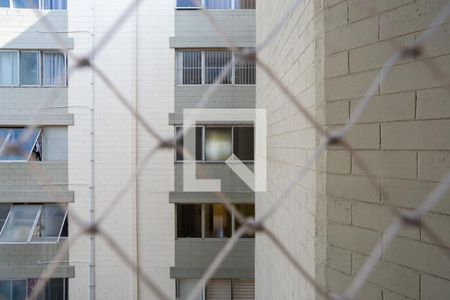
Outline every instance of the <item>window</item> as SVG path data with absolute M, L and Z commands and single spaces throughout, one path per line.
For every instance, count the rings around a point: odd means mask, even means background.
M 9 204 L 0 204 L 0 231 L 2 230 L 3 226 L 11 208 L 11 205 Z
M 232 59 L 232 52 L 228 51 L 204 51 L 205 61 L 205 84 L 213 84 L 220 76 L 222 72 L 231 61 Z M 220 82 L 222 84 L 232 84 L 232 68 L 230 68 L 226 75 L 222 79 Z
M 0 0 L 0 7 L 8 7 L 18 9 L 34 9 L 55 10 L 67 10 L 67 0 Z
M 43 58 L 43 85 L 48 86 L 64 86 L 66 83 L 66 59 L 64 54 L 59 52 L 43 52 L 42 56 Z
M 42 159 L 41 143 L 40 139 L 41 133 L 41 129 L 37 128 L 32 129 L 20 128 L 0 128 L 0 161 L 17 161 L 40 160 Z
M 205 289 L 206 300 L 244 300 L 255 299 L 255 285 L 254 280 L 228 279 L 213 279 L 208 282 Z
M 58 51 L 16 51 L 0 51 L 0 86 L 29 86 L 33 87 L 38 86 L 67 86 L 67 63 L 66 54 Z
M 202 205 L 195 205 L 191 204 L 183 205 L 179 204 L 181 205 L 177 205 L 177 237 L 182 238 L 202 238 Z
M 0 299 L 5 300 L 21 300 L 32 299 L 29 298 L 39 283 L 40 279 L 34 279 L 10 280 L 0 280 Z M 68 300 L 68 278 L 52 278 L 47 282 L 45 287 L 36 299 L 43 300 Z
M 232 154 L 233 154 L 242 161 L 254 161 L 254 127 L 250 126 L 199 126 L 196 127 L 195 144 L 195 156 L 197 161 L 208 162 L 223 162 L 229 159 Z M 188 136 L 178 140 L 177 144 L 176 161 L 188 160 L 186 156 L 185 158 L 182 151 L 184 139 L 190 139 L 194 137 L 188 132 Z M 176 127 L 176 136 L 182 131 L 182 127 Z M 193 151 L 188 149 L 191 153 L 193 156 Z
M 18 51 L 0 51 L 0 86 L 11 86 L 18 85 L 19 81 L 18 74 L 19 74 L 18 69 L 19 59 L 18 55 Z
M 176 206 L 177 238 L 230 238 L 235 231 L 241 226 L 232 214 L 230 214 L 223 204 L 177 204 Z M 254 218 L 254 204 L 236 204 L 237 209 L 243 213 L 245 217 L 250 217 Z M 242 238 L 254 238 L 254 233 L 249 233 L 242 236 Z
M 221 76 L 224 69 L 229 68 L 229 70 L 218 84 L 255 85 L 256 71 L 255 62 L 242 59 L 237 56 L 232 52 L 228 50 L 179 50 L 177 53 L 177 85 L 190 85 L 213 84 Z
M 256 0 L 197 0 L 199 1 L 191 0 L 176 0 L 176 9 L 198 9 L 202 8 L 209 9 L 255 9 L 256 7 Z
M 0 233 L 0 244 L 33 243 L 57 243 L 61 236 L 67 215 L 67 205 L 51 204 L 45 204 L 43 205 L 13 205 Z
M 203 127 L 195 127 L 195 156 L 197 161 L 202 161 L 203 159 L 203 154 L 202 156 L 203 150 L 203 143 L 202 139 L 203 135 Z M 180 134 L 180 137 L 177 141 L 176 155 L 176 159 L 177 161 L 181 161 L 185 160 L 184 153 L 183 155 L 184 143 L 183 128 L 181 127 L 177 127 L 176 130 L 176 136 L 177 138 Z M 189 129 L 187 133 L 187 138 L 193 138 L 191 135 L 192 133 Z M 189 152 L 192 156 L 194 153 L 194 149 L 188 149 Z M 188 160 L 188 157 L 186 157 L 186 160 Z
M 227 238 L 231 237 L 232 228 L 231 221 L 231 216 L 224 206 L 225 205 L 219 204 L 209 204 L 205 206 L 205 237 L 210 238 Z

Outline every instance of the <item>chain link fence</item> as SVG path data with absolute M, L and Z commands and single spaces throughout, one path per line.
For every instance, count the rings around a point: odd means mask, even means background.
M 420 56 L 422 49 L 433 37 L 438 28 L 448 21 L 450 14 L 450 3 L 443 7 L 440 13 L 415 42 L 394 52 L 379 71 L 379 77 L 373 81 L 346 124 L 339 130 L 329 133 L 298 99 L 269 66 L 266 62 L 261 60 L 258 55 L 280 32 L 299 8 L 304 4 L 302 0 L 293 0 L 265 38 L 253 49 L 238 48 L 207 9 L 201 9 L 202 14 L 227 46 L 242 60 L 255 62 L 258 68 L 270 78 L 303 116 L 317 131 L 323 137 L 321 141 L 296 177 L 278 197 L 267 211 L 263 212 L 255 219 L 245 217 L 241 213 L 223 193 L 216 193 L 217 197 L 242 225 L 228 241 L 207 269 L 198 283 L 187 298 L 193 300 L 201 293 L 202 288 L 214 274 L 241 237 L 248 232 L 256 232 L 267 236 L 319 295 L 326 299 L 354 299 L 376 267 L 382 255 L 383 247 L 387 247 L 404 226 L 422 227 L 436 244 L 441 245 L 446 256 L 450 259 L 450 247 L 435 232 L 420 221 L 422 217 L 441 201 L 450 186 L 450 172 L 446 175 L 416 210 L 407 214 L 391 207 L 396 218 L 384 231 L 383 238 L 377 243 L 372 252 L 346 290 L 342 295 L 332 294 L 316 281 L 313 275 L 308 273 L 300 260 L 296 258 L 266 224 L 267 219 L 273 215 L 284 203 L 299 182 L 303 180 L 318 157 L 332 145 L 341 145 L 347 151 L 352 153 L 355 162 L 372 182 L 374 190 L 379 188 L 370 169 L 352 148 L 347 139 L 348 134 L 361 117 L 373 99 L 374 94 L 385 80 L 395 64 L 406 57 Z M 134 0 L 115 22 L 111 28 L 98 42 L 95 49 L 83 57 L 78 57 L 69 52 L 69 59 L 75 62 L 74 67 L 68 70 L 68 76 L 81 69 L 90 68 L 96 75 L 110 90 L 142 127 L 158 142 L 158 146 L 148 150 L 136 171 L 125 183 L 122 188 L 112 200 L 107 211 L 96 218 L 95 225 L 86 224 L 74 211 L 70 215 L 70 221 L 80 226 L 81 230 L 77 232 L 71 232 L 70 238 L 64 241 L 60 249 L 42 274 L 38 287 L 33 292 L 30 298 L 35 299 L 45 286 L 47 281 L 57 269 L 59 262 L 63 259 L 70 247 L 79 241 L 80 237 L 94 234 L 105 241 L 123 262 L 134 272 L 139 271 L 139 280 L 153 292 L 157 299 L 171 299 L 147 274 L 139 270 L 139 266 L 129 257 L 116 240 L 102 229 L 102 223 L 108 216 L 145 168 L 147 162 L 159 151 L 166 151 L 175 147 L 177 139 L 181 139 L 181 132 L 175 137 L 162 135 L 146 121 L 144 117 L 130 105 L 129 101 L 119 90 L 105 73 L 90 58 L 100 53 L 119 29 L 143 2 L 149 0 Z M 205 107 L 218 85 L 227 75 L 232 65 L 228 63 L 198 103 L 197 108 Z M 428 61 L 424 63 L 440 81 L 443 77 L 439 67 Z M 40 11 L 35 12 L 49 32 L 57 32 Z M 32 165 L 33 171 L 40 176 L 43 183 L 50 182 L 44 171 Z M 367 10 L 373 15 L 378 14 L 369 1 L 365 1 Z M 57 92 L 56 91 L 46 99 L 46 106 L 51 106 Z M 57 197 L 61 191 L 49 188 L 52 185 L 46 185 L 48 191 Z M 57 33 L 51 35 L 64 48 L 64 42 Z M 38 108 L 35 113 L 36 120 L 40 117 Z M 35 127 L 29 126 L 30 134 Z

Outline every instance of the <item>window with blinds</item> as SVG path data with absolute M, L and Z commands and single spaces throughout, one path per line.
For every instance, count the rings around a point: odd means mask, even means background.
M 206 300 L 255 300 L 255 287 L 254 280 L 228 279 L 217 279 L 209 281 L 207 285 L 205 290 Z

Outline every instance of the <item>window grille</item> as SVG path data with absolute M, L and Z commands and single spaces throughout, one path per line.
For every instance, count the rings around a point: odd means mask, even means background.
M 225 68 L 229 68 L 229 70 L 218 84 L 254 85 L 256 80 L 256 69 L 254 61 L 247 61 L 242 59 L 238 59 L 234 52 L 226 50 L 179 50 L 177 53 L 177 85 L 189 85 L 214 84 L 216 79 L 220 76 L 222 72 Z

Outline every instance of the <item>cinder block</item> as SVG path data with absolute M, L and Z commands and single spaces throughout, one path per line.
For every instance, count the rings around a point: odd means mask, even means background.
M 327 172 L 334 173 L 348 174 L 350 173 L 351 163 L 351 156 L 349 152 L 344 150 L 331 150 L 327 151 Z
M 327 216 L 330 222 L 334 222 L 342 224 L 351 224 L 352 216 L 351 201 L 343 199 L 339 199 L 331 197 L 327 197 Z
M 448 84 L 448 79 L 450 76 L 450 55 L 438 57 L 395 66 L 393 68 L 386 78 L 381 84 L 381 93 L 390 93 L 402 91 L 406 91 L 438 87 Z M 435 67 L 439 70 L 439 74 L 434 71 Z M 432 64 L 430 68 L 425 65 L 428 63 Z
M 380 232 L 384 232 L 394 220 L 396 216 L 392 207 L 385 205 L 372 204 L 360 202 L 354 202 L 352 206 L 352 224 L 356 226 L 378 231 Z M 405 227 L 400 231 L 398 235 L 418 240 L 420 239 L 420 229 L 417 227 Z
M 377 124 L 355 124 L 351 129 L 345 137 L 345 139 L 350 145 L 353 149 L 379 149 L 380 145 L 380 126 Z M 343 147 L 339 145 L 332 145 L 329 149 L 338 149 L 336 148 L 342 149 Z M 329 131 L 335 131 L 342 127 L 333 127 Z
M 388 204 L 393 205 L 398 207 L 415 209 L 419 208 L 422 203 L 436 186 L 438 184 L 434 183 L 411 180 L 382 179 L 381 184 L 381 189 L 385 192 L 382 196 L 382 202 Z M 430 211 L 450 214 L 450 203 L 444 200 L 450 197 L 450 190 L 437 205 L 430 210 Z
M 393 45 L 401 45 L 408 46 L 412 44 L 415 40 L 415 36 L 416 35 L 412 34 L 407 36 L 397 38 L 393 40 L 382 41 L 365 46 L 350 50 L 350 72 L 358 72 L 375 69 L 381 68 L 389 58 L 389 57 L 393 55 L 397 49 Z M 405 57 L 398 62 L 401 63 L 410 62 L 415 59 L 411 57 Z
M 422 150 L 450 150 L 450 136 L 449 132 L 450 124 L 450 120 L 431 120 L 429 121 L 414 121 L 398 123 L 387 123 L 381 125 L 381 145 L 382 149 Z
M 395 237 L 389 245 L 385 245 L 384 252 L 384 259 L 407 267 L 425 272 L 434 275 L 445 278 L 450 279 L 450 261 L 447 256 L 447 249 L 405 238 Z
M 347 51 L 344 51 L 339 53 L 327 56 L 326 55 L 325 62 L 325 74 L 326 78 L 330 78 L 342 75 L 348 74 L 349 72 L 349 55 Z
M 366 254 L 370 254 L 373 248 L 381 237 L 380 233 L 370 230 L 351 226 L 335 224 L 329 224 L 328 229 L 328 239 L 330 244 L 338 247 L 351 250 L 359 253 Z
M 331 7 L 329 7 L 325 9 L 325 30 L 328 31 L 335 29 L 346 24 L 347 24 L 347 14 L 348 10 L 346 1 L 345 1 Z
M 388 178 L 400 178 L 411 179 L 416 178 L 417 161 L 416 152 L 412 151 L 359 151 L 352 156 L 352 173 L 356 175 L 369 175 L 361 166 L 356 158 L 357 157 L 361 160 L 365 166 L 370 169 L 371 175 Z
M 326 54 L 334 53 L 358 47 L 372 43 L 378 41 L 378 17 L 373 17 L 356 22 L 352 23 L 329 32 L 325 40 Z
M 450 295 L 450 281 L 425 274 L 421 274 L 421 299 L 445 300 L 448 300 Z
M 340 271 L 348 274 L 351 275 L 352 269 L 352 252 L 348 250 L 339 248 L 337 247 L 329 246 L 327 251 L 328 259 L 328 264 L 330 267 Z
M 401 266 L 380 260 L 369 278 L 369 282 L 376 284 L 405 296 L 416 299 L 419 297 L 420 281 L 419 272 L 411 270 Z M 353 271 L 355 275 L 358 272 L 364 263 L 368 258 L 368 256 L 363 256 L 355 253 L 353 256 Z
M 422 219 L 423 224 L 427 226 L 427 228 L 432 230 L 440 239 L 448 245 L 450 242 L 450 216 L 446 215 L 431 213 L 427 213 Z M 435 241 L 425 230 L 422 230 L 422 240 L 434 244 L 439 245 L 439 241 Z
M 421 90 L 417 91 L 417 119 L 423 119 L 446 118 L 450 118 L 450 103 L 449 98 L 448 89 L 444 88 L 438 88 L 434 89 Z
M 379 187 L 379 179 L 373 178 L 369 178 L 361 176 L 353 176 L 328 174 L 327 179 L 326 186 L 327 190 L 327 194 L 333 197 L 349 199 L 354 200 L 360 200 L 370 202 L 380 202 L 380 193 L 379 188 L 377 188 L 371 183 L 374 182 Z
M 401 6 L 414 1 L 415 0 L 379 0 L 370 2 L 366 2 L 358 0 L 349 0 L 349 18 L 350 22 L 352 22 L 383 12 L 393 8 Z
M 415 92 L 407 92 L 405 93 L 399 93 L 386 95 L 376 96 L 373 97 L 364 111 L 360 118 L 359 123 L 378 122 L 409 120 L 413 120 L 415 113 Z M 353 100 L 351 103 L 351 116 L 354 110 L 358 107 L 360 100 Z
M 328 287 L 330 291 L 340 294 L 344 293 L 345 291 L 351 283 L 353 279 L 353 277 L 341 272 L 328 268 L 327 271 L 327 277 Z M 382 300 L 383 298 L 382 293 L 382 289 L 379 287 L 369 283 L 365 283 L 358 295 L 353 299 L 358 300 Z
M 427 28 L 438 15 L 443 7 L 447 4 L 447 0 L 435 0 L 433 1 L 419 1 L 387 12 L 382 14 L 380 20 L 380 38 L 385 39 L 423 30 Z
M 374 71 L 365 72 L 327 79 L 326 84 L 326 100 L 336 100 L 356 98 L 366 95 L 368 89 L 373 81 L 378 80 L 378 72 Z M 377 94 L 377 90 L 374 94 Z
M 432 151 L 420 151 L 418 157 L 418 178 L 423 180 L 432 181 L 438 181 L 442 180 L 445 175 L 450 171 L 450 152 Z

